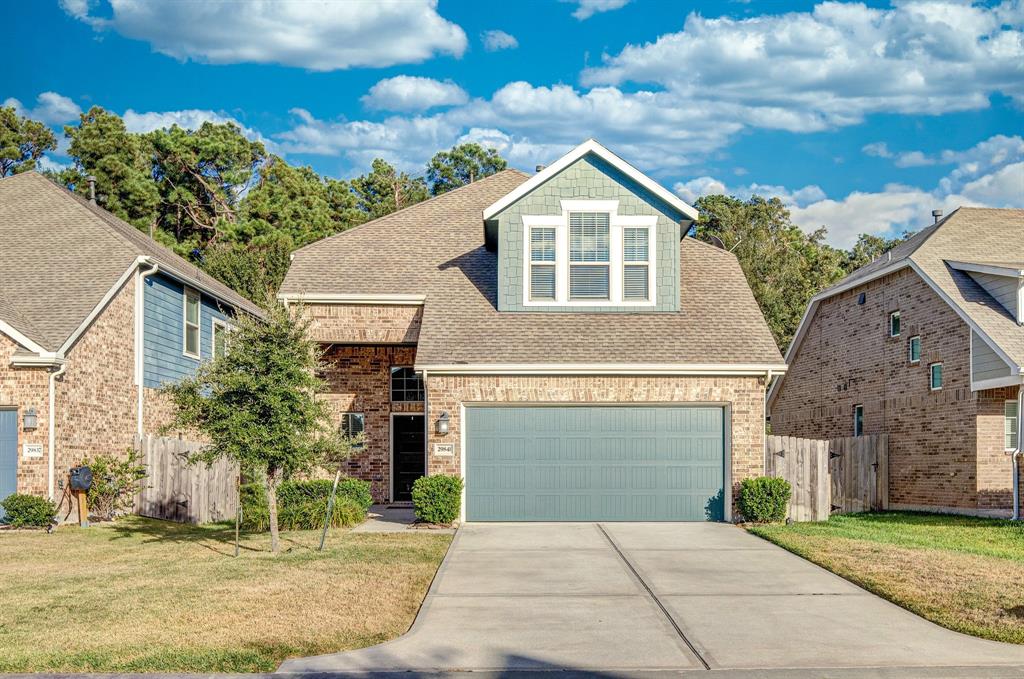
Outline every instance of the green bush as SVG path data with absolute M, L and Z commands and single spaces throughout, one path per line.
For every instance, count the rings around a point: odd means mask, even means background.
M 333 480 L 295 480 L 283 482 L 278 488 L 278 526 L 284 530 L 305 530 L 322 528 Z M 344 478 L 339 484 L 332 515 L 331 527 L 351 526 L 364 520 L 371 501 L 368 482 L 356 479 Z M 242 485 L 240 492 L 244 528 L 263 532 L 269 528 L 269 509 L 267 503 L 265 486 L 261 483 L 251 483 Z
M 450 524 L 459 517 L 461 504 L 461 494 L 463 487 L 463 482 L 460 477 L 447 475 L 432 475 L 417 479 L 414 483 L 412 491 L 412 497 L 416 516 L 419 520 L 427 523 L 445 525 Z
M 740 512 L 747 521 L 759 523 L 780 522 L 786 519 L 788 505 L 792 492 L 791 485 L 785 479 L 778 477 L 758 477 L 743 480 L 740 486 L 738 501 Z
M 82 464 L 90 468 L 93 476 L 93 482 L 87 494 L 89 512 L 103 519 L 112 519 L 116 515 L 129 512 L 133 507 L 135 498 L 147 473 L 145 466 L 140 463 L 140 454 L 132 449 L 128 449 L 127 456 L 100 455 L 91 459 L 86 458 Z
M 4 521 L 15 527 L 48 527 L 56 517 L 57 509 L 55 504 L 47 498 L 33 495 L 19 494 L 14 494 L 9 496 L 0 503 L 6 513 Z

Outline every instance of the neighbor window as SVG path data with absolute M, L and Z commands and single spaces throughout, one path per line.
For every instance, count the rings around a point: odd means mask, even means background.
M 623 232 L 623 300 L 644 301 L 649 299 L 648 281 L 649 261 L 649 229 L 645 227 L 624 227 Z
M 863 405 L 854 405 L 854 412 L 853 435 L 858 437 L 863 435 L 864 417 Z
M 535 227 L 530 230 L 530 300 L 554 300 L 556 292 L 556 229 L 552 227 Z
M 889 326 L 890 337 L 898 337 L 901 331 L 900 324 L 900 311 L 895 311 L 890 314 L 889 321 Z
M 609 265 L 610 259 L 610 217 L 609 213 L 585 212 L 576 212 L 569 215 L 570 264 L 569 269 L 569 300 L 609 300 L 610 289 Z
M 920 362 L 921 356 L 921 339 L 918 335 L 910 338 L 909 343 L 909 363 L 916 363 Z
M 1016 450 L 1018 443 L 1018 438 L 1020 434 L 1020 425 L 1017 400 L 1005 401 L 1005 416 L 1004 420 L 1005 426 L 1005 446 L 1006 450 Z
M 219 358 L 226 355 L 228 346 L 228 337 L 230 329 L 226 322 L 215 318 L 212 322 L 212 351 L 214 358 Z
M 943 367 L 942 363 L 934 363 L 929 366 L 930 382 L 930 390 L 938 390 L 942 388 L 943 384 Z
M 193 289 L 185 288 L 184 299 L 184 314 L 183 353 L 188 356 L 198 358 L 200 354 L 200 294 Z
M 365 429 L 365 417 L 363 413 L 347 412 L 342 414 L 340 429 L 341 434 L 348 437 L 353 437 L 364 433 Z
M 424 387 L 422 379 L 411 367 L 391 367 L 391 400 L 397 402 L 424 401 Z

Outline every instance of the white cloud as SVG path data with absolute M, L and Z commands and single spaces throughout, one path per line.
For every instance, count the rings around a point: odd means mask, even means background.
M 791 192 L 784 187 L 759 185 L 728 187 L 722 181 L 708 176 L 676 184 L 672 189 L 689 203 L 701 195 L 724 193 L 747 199 L 752 195 L 777 196 L 789 207 L 794 222 L 809 232 L 823 225 L 828 227 L 828 241 L 836 246 L 850 247 L 860 233 L 894 235 L 906 230 L 917 230 L 931 222 L 930 210 L 941 209 L 947 214 L 961 205 L 1000 207 L 1024 207 L 1024 138 L 997 135 L 963 151 L 946 150 L 937 155 L 944 161 L 957 166 L 931 190 L 893 183 L 876 192 L 855 191 L 840 199 L 828 199 L 820 188 L 812 185 Z M 876 148 L 872 151 L 883 151 L 892 157 L 888 150 Z
M 582 72 L 584 85 L 621 85 L 628 82 L 655 84 L 683 99 L 734 104 L 742 110 L 738 117 L 744 124 L 801 131 L 792 120 L 811 121 L 810 130 L 861 123 L 865 115 L 876 112 L 930 114 L 987 108 L 991 93 L 1002 92 L 1024 105 L 1024 39 L 1020 1 L 1008 0 L 994 9 L 955 0 L 910 1 L 885 9 L 871 9 L 862 4 L 821 3 L 810 12 L 796 12 L 743 19 L 723 18 L 707 19 L 694 12 L 687 17 L 683 31 L 666 34 L 651 43 L 626 46 L 620 53 L 604 56 L 602 65 Z
M 246 138 L 263 143 L 268 152 L 275 153 L 281 152 L 276 142 L 263 136 L 259 131 L 244 125 L 233 117 L 225 113 L 199 109 L 188 109 L 175 111 L 147 112 L 137 112 L 132 109 L 127 109 L 122 116 L 127 131 L 134 133 L 145 133 L 160 129 L 169 128 L 174 125 L 191 130 L 199 129 L 205 121 L 215 124 L 232 123 L 239 127 Z
M 582 21 L 589 18 L 595 14 L 619 9 L 628 4 L 632 0 L 563 0 L 577 5 L 576 9 L 573 11 L 572 16 L 578 20 Z
M 452 81 L 441 81 L 429 78 L 400 75 L 377 82 L 361 100 L 367 108 L 379 110 L 400 111 L 420 111 L 439 106 L 447 106 L 465 104 L 469 98 L 466 92 Z
M 44 155 L 36 162 L 36 169 L 41 172 L 60 172 L 70 167 L 71 167 L 71 162 L 65 163 L 58 162 L 52 159 L 48 155 Z
M 481 40 L 486 51 L 495 51 L 507 49 L 516 49 L 519 45 L 518 40 L 510 34 L 501 30 L 488 30 L 481 34 Z
M 275 2 L 151 2 L 147 0 L 109 0 L 113 17 L 106 19 L 91 15 L 89 0 L 61 0 L 65 12 L 99 30 L 112 30 L 126 37 L 148 42 L 155 51 L 179 59 L 219 64 L 240 63 L 276 63 L 319 71 L 421 62 L 441 53 L 461 57 L 468 44 L 463 29 L 437 14 L 437 0 L 382 0 L 375 2 L 308 2 L 304 0 L 279 0 Z
M 12 97 L 5 100 L 2 106 L 14 108 L 18 114 L 50 125 L 66 123 L 74 120 L 81 115 L 81 108 L 71 99 L 56 92 L 48 91 L 37 95 L 37 103 L 35 107 L 30 109 L 23 106 L 22 102 Z

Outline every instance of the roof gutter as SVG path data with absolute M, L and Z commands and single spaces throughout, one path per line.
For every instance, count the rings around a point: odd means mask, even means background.
M 762 376 L 769 377 L 784 373 L 788 367 L 784 364 L 419 364 L 414 367 L 417 372 L 427 371 L 435 375 L 633 375 L 704 376 Z

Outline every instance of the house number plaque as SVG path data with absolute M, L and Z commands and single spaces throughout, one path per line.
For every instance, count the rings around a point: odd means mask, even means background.
M 434 446 L 434 457 L 454 457 L 454 444 L 448 444 L 436 443 Z

